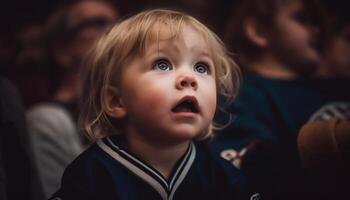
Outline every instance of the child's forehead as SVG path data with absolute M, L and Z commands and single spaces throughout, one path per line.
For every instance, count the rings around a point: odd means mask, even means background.
M 195 46 L 200 47 L 202 51 L 207 51 L 209 54 L 210 48 L 209 40 L 206 36 L 206 33 L 198 27 L 193 25 L 184 23 L 176 25 L 177 24 L 170 24 L 160 23 L 155 25 L 151 29 L 150 34 L 146 42 L 146 46 L 160 45 L 158 47 L 169 45 L 174 43 L 178 43 L 184 42 L 182 43 L 190 44 L 196 42 Z
M 158 27 L 155 27 L 154 30 L 156 33 L 158 37 L 155 39 L 162 40 L 169 40 L 167 41 L 174 39 L 184 39 L 188 37 L 195 37 L 205 42 L 204 34 L 197 28 L 191 25 L 185 24 L 181 24 L 180 26 L 176 27 L 171 25 L 163 24 L 159 24 Z

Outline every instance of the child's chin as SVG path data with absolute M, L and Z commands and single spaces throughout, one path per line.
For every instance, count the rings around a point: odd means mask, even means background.
M 199 137 L 201 132 L 197 130 L 195 130 L 188 128 L 182 128 L 184 129 L 175 130 L 177 131 L 173 133 L 173 137 L 177 138 L 179 140 L 184 140 L 182 141 L 188 140 L 192 140 L 198 137 Z

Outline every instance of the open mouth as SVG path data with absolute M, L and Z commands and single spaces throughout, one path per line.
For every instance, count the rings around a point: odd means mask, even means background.
M 182 98 L 179 102 L 172 110 L 172 112 L 178 113 L 181 112 L 186 112 L 199 113 L 199 109 L 198 102 L 195 97 L 187 96 L 183 98 Z

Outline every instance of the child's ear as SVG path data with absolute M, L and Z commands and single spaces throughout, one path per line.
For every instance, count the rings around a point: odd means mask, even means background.
M 116 87 L 111 87 L 112 86 L 109 87 L 103 91 L 102 96 L 103 94 L 102 101 L 103 109 L 104 109 L 108 116 L 119 119 L 124 118 L 127 113 L 123 102 L 121 99 L 120 93 Z
M 251 18 L 248 18 L 248 20 L 247 18 L 243 24 L 243 27 L 244 33 L 249 40 L 256 45 L 262 48 L 266 47 L 268 44 L 268 39 L 264 33 L 264 31 L 260 28 L 255 19 Z

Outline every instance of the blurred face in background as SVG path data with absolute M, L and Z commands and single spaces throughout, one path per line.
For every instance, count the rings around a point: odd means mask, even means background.
M 304 9 L 302 1 L 295 0 L 287 2 L 283 5 L 282 4 L 277 12 L 275 23 L 275 28 L 270 35 L 269 39 L 270 49 L 278 60 L 299 73 L 308 73 L 314 70 L 314 66 L 319 62 L 319 54 L 316 47 L 319 41 L 318 29 L 307 22 L 307 13 Z
M 332 36 L 331 40 L 330 41 L 326 47 L 323 53 L 322 64 L 326 71 L 321 75 L 333 76 L 344 77 L 344 76 L 349 77 L 350 77 L 350 23 L 349 23 L 338 33 Z
M 108 27 L 111 23 L 115 22 L 119 15 L 112 5 L 106 2 L 102 1 L 82 1 L 71 8 L 70 13 L 71 24 L 72 28 L 73 40 L 69 47 L 70 52 L 74 61 L 72 65 L 79 66 L 81 60 L 90 47 L 101 35 Z

